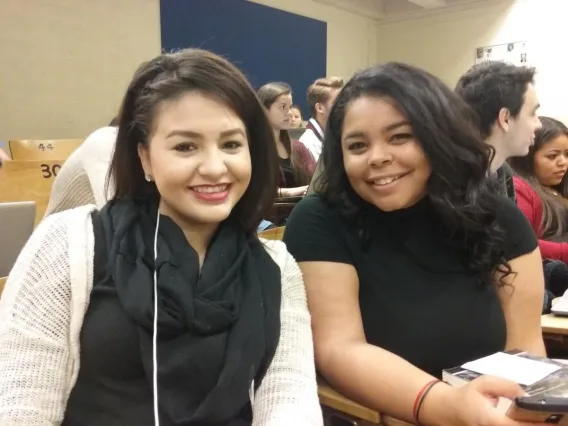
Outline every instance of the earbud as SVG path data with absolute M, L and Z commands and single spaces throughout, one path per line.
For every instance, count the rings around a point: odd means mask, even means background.
M 157 275 L 157 258 L 158 254 L 157 250 L 158 242 L 158 235 L 160 216 L 159 208 L 158 210 L 156 224 L 154 243 L 154 310 L 153 333 L 153 388 L 154 408 L 155 426 L 159 426 L 158 391 L 158 363 L 157 348 L 158 326 L 158 298 Z M 146 180 L 149 182 L 152 176 L 146 175 Z

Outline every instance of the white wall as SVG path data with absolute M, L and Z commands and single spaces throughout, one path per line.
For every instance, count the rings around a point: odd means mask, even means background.
M 380 61 L 396 60 L 411 63 L 426 69 L 438 76 L 453 87 L 459 78 L 474 62 L 475 48 L 495 44 L 527 40 L 529 44 L 529 60 L 537 69 L 537 89 L 542 106 L 540 112 L 544 115 L 551 115 L 568 122 L 568 57 L 565 44 L 568 39 L 565 34 L 568 20 L 568 0 L 524 0 L 510 1 L 496 0 L 494 5 L 443 13 L 409 20 L 381 24 L 379 28 L 378 57 Z
M 0 56 L 2 63 L 0 70 L 0 140 L 35 138 L 83 138 L 94 129 L 107 123 L 117 111 L 125 89 L 135 69 L 141 62 L 159 54 L 161 50 L 159 0 L 0 0 Z M 324 21 L 328 23 L 327 74 L 347 78 L 356 71 L 376 61 L 378 49 L 377 24 L 370 19 L 310 0 L 256 0 L 262 4 Z
M 261 4 L 327 22 L 327 75 L 348 78 L 355 72 L 376 62 L 378 49 L 377 23 L 371 19 L 361 16 L 324 4 L 309 0 L 248 0 Z
M 96 128 L 106 124 L 118 111 L 120 101 L 136 67 L 142 62 L 159 54 L 161 49 L 160 36 L 159 0 L 0 0 L 0 140 L 35 138 L 82 138 Z

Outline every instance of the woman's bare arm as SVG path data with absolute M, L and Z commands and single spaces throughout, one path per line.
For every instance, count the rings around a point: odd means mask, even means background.
M 316 363 L 321 374 L 338 390 L 344 394 L 369 407 L 406 421 L 413 421 L 413 406 L 417 395 L 427 382 L 434 378 L 396 355 L 366 342 L 359 306 L 359 285 L 357 273 L 352 265 L 328 262 L 301 262 L 299 265 L 303 273 L 307 291 L 309 308 L 312 315 Z M 445 385 L 436 385 L 428 395 L 428 404 L 425 404 L 420 417 L 424 424 L 449 424 L 447 419 L 449 400 L 452 389 Z
M 505 315 L 507 332 L 507 339 L 506 348 L 523 350 L 535 355 L 546 356 L 541 327 L 541 317 L 544 294 L 544 280 L 541 255 L 538 248 L 532 252 L 512 260 L 509 263 L 514 273 L 505 278 L 507 285 L 500 287 L 498 295 Z M 499 273 L 495 278 L 499 280 Z

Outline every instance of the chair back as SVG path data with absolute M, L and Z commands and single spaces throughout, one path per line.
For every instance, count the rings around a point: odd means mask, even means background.
M 0 202 L 10 202 L 33 201 L 36 203 L 35 225 L 39 223 L 44 216 L 49 200 L 53 183 L 55 178 L 64 161 L 48 160 L 44 161 L 5 161 L 0 169 Z
M 13 140 L 9 141 L 9 149 L 11 154 L 12 160 L 19 161 L 48 160 L 66 160 L 71 154 L 83 141 L 82 139 L 63 139 L 59 140 Z

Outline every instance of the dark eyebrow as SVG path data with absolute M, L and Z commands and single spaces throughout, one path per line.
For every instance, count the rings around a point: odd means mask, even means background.
M 390 125 L 386 127 L 383 131 L 386 132 L 390 132 L 400 127 L 410 125 L 409 121 L 404 120 L 403 121 L 397 122 Z M 346 140 L 352 138 L 362 138 L 365 136 L 363 132 L 359 131 L 354 131 L 349 133 L 342 139 Z
M 202 139 L 203 135 L 197 132 L 192 131 L 188 130 L 174 130 L 168 134 L 165 138 L 170 138 L 176 136 L 178 136 L 198 139 Z M 233 136 L 239 134 L 246 138 L 245 133 L 240 128 L 235 128 L 221 132 L 220 137 L 226 137 Z
M 359 131 L 355 131 L 347 134 L 343 139 L 346 140 L 352 138 L 364 138 L 364 133 Z
M 221 137 L 227 137 L 231 136 L 240 135 L 244 137 L 246 137 L 246 136 L 245 132 L 241 129 L 240 128 L 236 128 L 234 129 L 228 130 L 220 133 Z
M 177 136 L 193 138 L 202 138 L 202 135 L 196 132 L 191 131 L 187 130 L 172 130 L 165 138 L 169 138 Z
M 400 127 L 406 126 L 410 126 L 410 124 L 408 121 L 404 120 L 402 120 L 402 121 L 394 123 L 388 126 L 384 129 L 384 131 L 389 132 L 394 130 Z

